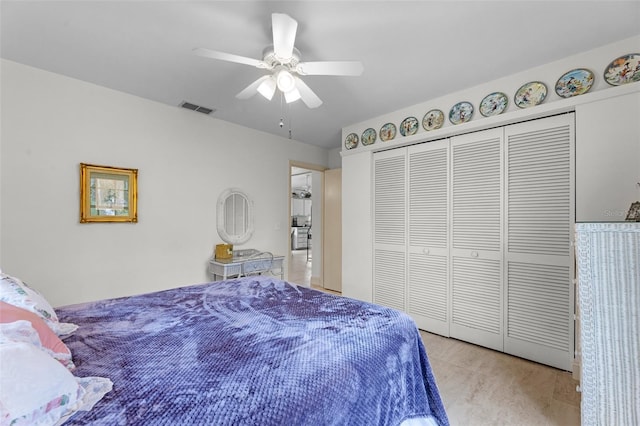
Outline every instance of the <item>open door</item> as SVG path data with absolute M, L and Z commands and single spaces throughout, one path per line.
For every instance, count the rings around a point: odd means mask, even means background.
M 331 169 L 324 172 L 324 192 L 323 203 L 324 207 L 323 246 L 323 288 L 341 293 L 342 283 L 342 205 L 341 201 L 342 197 L 341 185 L 342 175 L 342 169 Z

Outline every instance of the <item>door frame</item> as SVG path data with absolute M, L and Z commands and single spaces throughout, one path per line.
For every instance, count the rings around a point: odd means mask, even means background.
M 324 197 L 324 172 L 328 167 L 315 164 L 307 163 L 293 160 L 289 160 L 288 173 L 288 190 L 287 197 L 288 201 L 287 214 L 287 220 L 288 228 L 290 231 L 292 220 L 291 210 L 292 208 L 292 192 L 291 181 L 292 171 L 294 167 L 313 171 L 320 172 L 320 194 L 316 195 L 312 194 L 312 200 L 317 197 Z M 324 279 L 323 274 L 324 259 L 322 255 L 316 256 L 311 257 L 320 260 L 319 277 L 311 276 L 310 285 L 323 286 Z M 312 253 L 321 253 L 324 246 L 323 237 L 323 232 L 315 232 L 313 238 L 312 249 Z M 290 274 L 292 259 L 292 255 L 291 238 L 287 238 L 288 242 L 287 261 L 287 278 Z M 324 215 L 321 208 L 320 217 L 321 229 L 324 229 Z M 318 220 L 315 216 L 312 225 Z M 312 210 L 314 204 L 318 205 L 312 201 Z M 314 277 L 318 280 L 314 282 Z

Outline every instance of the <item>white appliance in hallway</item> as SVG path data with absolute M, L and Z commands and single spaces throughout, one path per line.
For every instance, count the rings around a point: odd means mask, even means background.
M 292 250 L 308 249 L 309 245 L 310 228 L 305 226 L 301 227 L 296 225 L 296 227 L 292 227 L 291 240 L 292 238 L 291 245 Z

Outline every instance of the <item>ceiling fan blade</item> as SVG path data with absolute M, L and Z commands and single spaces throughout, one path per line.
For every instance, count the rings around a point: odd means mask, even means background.
M 299 63 L 297 67 L 297 72 L 302 75 L 324 75 L 347 76 L 360 76 L 363 72 L 363 66 L 361 62 L 357 61 L 321 61 L 319 62 L 309 62 Z
M 276 13 L 272 13 L 272 26 L 274 49 L 275 56 L 279 59 L 284 60 L 283 63 L 288 63 L 288 60 L 292 57 L 298 22 L 286 14 Z
M 197 55 L 209 58 L 244 64 L 254 66 L 258 68 L 268 68 L 267 64 L 260 60 L 228 53 L 216 51 L 204 48 L 196 48 L 192 50 Z
M 258 87 L 266 80 L 270 79 L 272 75 L 267 75 L 261 77 L 252 83 L 243 90 L 236 95 L 236 98 L 241 99 L 247 99 L 255 95 L 258 91 Z
M 299 77 L 295 77 L 296 82 L 296 86 L 300 94 L 302 101 L 310 108 L 315 108 L 319 107 L 322 103 L 322 101 Z

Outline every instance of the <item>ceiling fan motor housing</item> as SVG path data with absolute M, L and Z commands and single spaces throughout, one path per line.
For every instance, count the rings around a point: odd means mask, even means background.
M 263 62 L 267 64 L 271 68 L 281 65 L 287 67 L 290 72 L 295 72 L 297 66 L 300 62 L 300 58 L 301 56 L 299 50 L 294 47 L 292 52 L 292 56 L 288 58 L 280 58 L 275 55 L 274 46 L 272 45 L 263 50 Z

